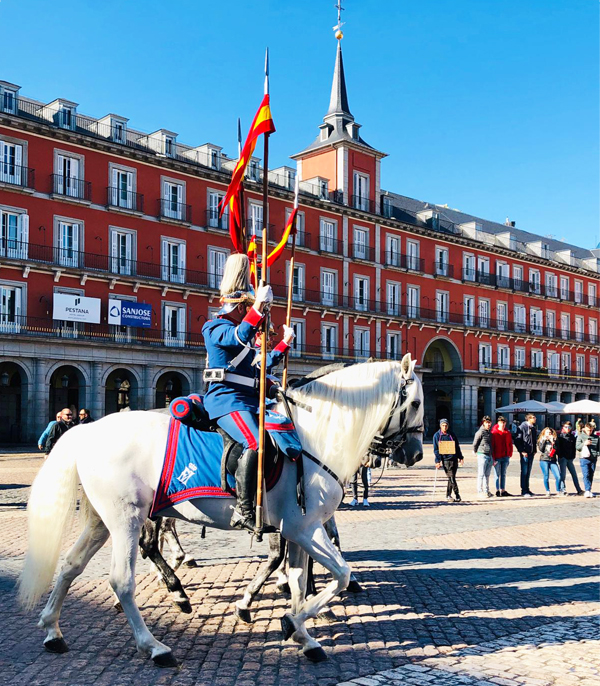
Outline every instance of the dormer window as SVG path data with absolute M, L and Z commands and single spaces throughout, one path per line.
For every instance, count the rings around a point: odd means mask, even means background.
M 392 207 L 391 198 L 388 196 L 382 196 L 382 213 L 385 218 L 392 218 Z
M 113 140 L 118 143 L 125 143 L 125 127 L 124 123 L 120 122 L 115 122 L 113 129 Z
M 0 104 L 2 111 L 7 113 L 16 114 L 16 105 L 17 101 L 16 96 L 16 92 L 12 90 L 2 89 L 1 94 Z
M 439 230 L 439 225 L 440 217 L 439 213 L 435 212 L 433 212 L 430 221 L 431 227 L 435 230 Z
M 174 155 L 174 138 L 170 136 L 165 136 L 165 146 L 164 144 L 165 155 L 171 157 Z
M 58 112 L 59 118 L 59 127 L 67 129 L 72 129 L 74 126 L 74 112 L 72 108 L 67 106 L 62 106 Z
M 220 152 L 215 149 L 210 149 L 209 157 L 210 163 L 210 167 L 215 170 L 220 170 Z
M 328 199 L 329 195 L 328 188 L 328 181 L 324 180 L 320 180 L 319 183 L 319 198 L 322 199 Z
M 259 168 L 257 160 L 250 160 L 248 167 L 247 178 L 253 181 L 259 181 Z

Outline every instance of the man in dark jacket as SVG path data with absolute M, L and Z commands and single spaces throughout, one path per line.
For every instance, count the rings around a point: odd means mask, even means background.
M 566 483 L 566 476 L 567 468 L 571 475 L 576 491 L 577 495 L 583 495 L 584 492 L 580 486 L 574 462 L 576 455 L 576 437 L 572 430 L 572 426 L 570 420 L 563 423 L 562 432 L 558 434 L 556 444 L 561 482 L 561 495 L 567 496 Z
M 534 495 L 531 491 L 529 485 L 530 477 L 534 459 L 537 448 L 537 439 L 538 433 L 535 426 L 536 422 L 536 418 L 534 414 L 527 414 L 525 420 L 519 427 L 519 431 L 515 439 L 515 444 L 520 454 L 521 478 L 521 495 L 524 497 L 531 497 Z
M 463 461 L 463 457 L 458 440 L 454 433 L 450 431 L 448 419 L 442 419 L 440 422 L 440 430 L 435 433 L 433 437 L 433 448 L 435 456 L 435 463 L 436 469 L 443 468 L 448 478 L 447 487 L 447 501 L 452 502 L 452 490 L 454 493 L 456 502 L 460 502 L 461 500 L 456 479 L 456 473 L 459 462 L 462 467 Z
M 73 426 L 72 417 L 73 419 L 72 411 L 68 408 L 66 408 L 61 411 L 59 420 L 52 427 L 46 440 L 44 452 L 48 455 L 58 440 L 67 430 Z
M 94 419 L 92 418 L 89 410 L 85 408 L 82 408 L 79 412 L 79 419 L 78 424 L 86 424 L 94 422 Z
M 600 450 L 600 437 L 594 431 L 595 426 L 588 422 L 583 428 L 582 432 L 578 435 L 576 445 L 576 450 L 580 457 L 580 465 L 583 477 L 585 492 L 584 496 L 590 498 L 595 497 L 592 491 L 592 484 L 597 461 Z

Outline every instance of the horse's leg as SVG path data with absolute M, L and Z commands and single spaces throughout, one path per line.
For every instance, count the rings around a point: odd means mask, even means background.
M 274 570 L 280 566 L 282 562 L 285 564 L 285 554 L 287 547 L 287 543 L 279 533 L 268 534 L 269 548 L 269 553 L 268 560 L 261 565 L 256 575 L 247 588 L 242 599 L 236 602 L 235 613 L 238 618 L 247 623 L 251 623 L 252 620 L 249 608 L 256 595 L 261 589 Z
M 176 518 L 166 518 L 163 523 L 162 530 L 162 540 L 166 542 L 173 556 L 169 559 L 169 564 L 172 568 L 174 572 L 179 566 L 190 567 L 197 567 L 196 562 L 192 555 L 185 553 L 180 542 L 176 529 Z
M 290 566 L 295 565 L 294 573 L 298 574 L 297 570 L 298 562 L 292 562 L 292 557 L 297 558 L 298 554 L 296 549 L 301 546 L 304 552 L 309 555 L 327 569 L 332 574 L 333 579 L 323 590 L 304 602 L 299 612 L 295 615 L 285 615 L 282 621 L 282 627 L 285 639 L 291 637 L 303 646 L 303 651 L 308 658 L 315 661 L 326 659 L 326 655 L 318 643 L 308 635 L 305 626 L 306 619 L 316 617 L 327 604 L 348 585 L 350 576 L 350 568 L 339 552 L 332 543 L 323 526 L 319 524 L 311 530 L 305 530 L 298 534 L 295 547 L 290 541 Z
M 61 653 L 66 652 L 68 648 L 59 626 L 59 619 L 63 603 L 71 584 L 76 577 L 81 574 L 92 557 L 102 546 L 108 538 L 109 532 L 102 521 L 95 512 L 90 512 L 84 530 L 69 552 L 63 565 L 55 586 L 40 617 L 38 626 L 46 630 L 47 634 L 43 644 L 47 651 Z
M 189 599 L 183 588 L 181 583 L 176 574 L 167 563 L 159 550 L 158 539 L 158 531 L 160 527 L 160 521 L 154 524 L 147 519 L 143 526 L 139 542 L 141 553 L 143 558 L 148 558 L 159 576 L 160 580 L 166 587 L 171 596 L 172 603 L 183 613 L 192 613 L 192 608 Z
M 118 597 L 134 635 L 138 650 L 144 654 L 149 654 L 157 665 L 163 667 L 170 667 L 177 666 L 177 662 L 173 656 L 170 648 L 155 639 L 147 627 L 135 602 L 135 567 L 138 543 L 142 526 L 146 518 L 135 505 L 129 505 L 129 512 L 124 511 L 119 512 L 119 519 L 113 522 L 107 522 L 112 538 L 113 549 L 111 562 L 110 581 L 112 587 Z
M 278 591 L 285 595 L 289 596 L 291 592 L 288 580 L 287 569 L 287 542 L 285 539 L 281 538 L 284 548 L 281 562 L 276 570 L 277 577 L 276 582 L 276 587 Z M 272 536 L 280 536 L 280 534 L 272 534 Z
M 334 545 L 340 553 L 342 553 L 339 533 L 334 515 L 323 525 Z M 345 590 L 350 593 L 358 593 L 362 592 L 362 589 L 353 572 L 351 572 L 350 581 L 347 588 Z

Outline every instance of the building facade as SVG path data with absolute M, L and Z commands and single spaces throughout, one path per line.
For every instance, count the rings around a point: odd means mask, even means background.
M 199 390 L 206 357 L 200 328 L 218 307 L 218 284 L 230 246 L 227 215 L 220 220 L 217 210 L 236 162 L 217 145 L 188 146 L 177 141 L 177 133 L 164 129 L 148 134 L 130 128 L 127 118 L 112 113 L 99 119 L 79 114 L 75 102 L 59 99 L 47 104 L 22 96 L 18 85 L 0 82 L 0 442 L 33 442 L 56 411 L 67 405 L 90 408 L 94 417 L 121 410 L 163 407 L 175 396 Z M 472 433 L 481 415 L 510 402 L 533 398 L 544 401 L 598 398 L 599 253 L 520 231 L 510 222 L 500 224 L 382 190 L 380 168 L 384 154 L 365 143 L 348 105 L 341 47 L 338 43 L 330 105 L 314 143 L 293 157 L 297 166 L 269 170 L 269 236 L 277 240 L 292 206 L 296 173 L 301 181 L 298 244 L 293 282 L 293 323 L 297 336 L 291 360 L 291 375 L 300 375 L 331 361 L 353 361 L 369 358 L 398 359 L 407 351 L 416 357 L 425 388 L 427 422 L 432 427 L 441 416 L 450 418 L 459 434 Z M 79 323 L 55 319 L 54 294 L 100 299 L 100 323 Z M 259 159 L 252 159 L 246 179 L 246 220 L 252 229 L 262 227 L 262 170 Z M 109 299 L 151 306 L 151 326 L 142 328 L 109 324 Z M 284 316 L 289 250 L 272 268 L 270 278 L 275 294 L 273 322 L 281 326 Z

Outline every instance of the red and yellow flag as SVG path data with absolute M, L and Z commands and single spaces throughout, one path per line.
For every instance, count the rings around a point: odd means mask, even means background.
M 241 215 L 241 202 L 240 193 L 233 194 L 229 201 L 229 228 L 231 240 L 236 251 L 243 252 L 243 229 Z
M 269 93 L 265 94 L 252 123 L 246 140 L 235 168 L 233 172 L 231 181 L 221 205 L 221 216 L 229 204 L 232 197 L 238 194 L 243 178 L 245 170 L 252 156 L 259 136 L 263 134 L 270 134 L 275 132 L 275 128 L 270 109 L 270 102 Z
M 281 238 L 279 242 L 267 256 L 267 266 L 270 268 L 281 255 L 287 244 L 289 237 L 296 232 L 295 219 L 298 211 L 298 207 L 294 207 L 288 219 Z M 247 254 L 250 261 L 251 283 L 255 288 L 257 283 L 257 270 L 260 265 L 258 261 L 257 242 L 256 235 L 253 235 L 248 246 Z

